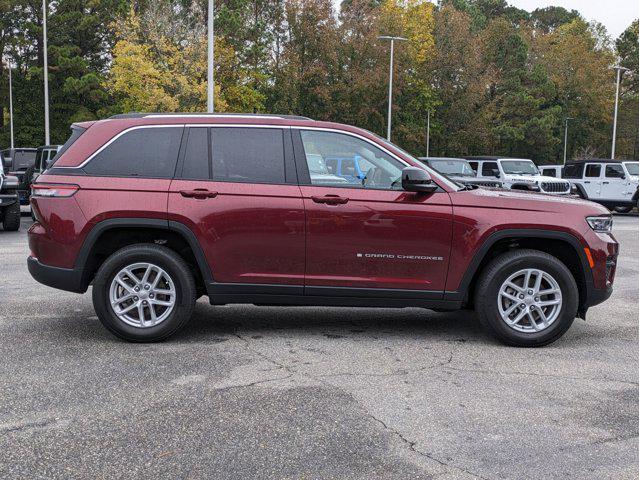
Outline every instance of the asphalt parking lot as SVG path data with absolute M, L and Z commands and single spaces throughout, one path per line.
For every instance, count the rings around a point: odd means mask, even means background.
M 0 233 L 0 478 L 266 478 L 271 479 L 548 478 L 639 478 L 639 215 L 616 216 L 615 235 L 622 245 L 615 291 L 611 301 L 590 310 L 587 323 L 578 320 L 563 339 L 544 349 L 515 349 L 499 345 L 479 329 L 472 312 L 438 313 L 416 309 L 271 308 L 250 306 L 213 307 L 201 298 L 192 321 L 184 331 L 165 343 L 144 345 L 124 343 L 109 334 L 95 317 L 90 298 L 47 288 L 33 281 L 26 270 L 28 216 L 19 233 Z

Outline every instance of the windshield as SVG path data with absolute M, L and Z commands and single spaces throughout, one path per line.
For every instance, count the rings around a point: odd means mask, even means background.
M 475 175 L 473 170 L 469 163 L 463 160 L 435 159 L 429 159 L 428 162 L 434 169 L 441 173 L 448 175 L 454 175 L 468 177 L 474 177 Z
M 624 163 L 629 174 L 635 176 L 639 176 L 639 162 L 635 162 L 631 163 Z
M 530 160 L 503 160 L 499 163 L 501 163 L 503 170 L 505 174 L 536 175 L 540 174 L 535 164 Z

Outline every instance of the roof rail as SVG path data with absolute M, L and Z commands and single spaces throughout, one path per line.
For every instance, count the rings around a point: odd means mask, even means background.
M 130 112 L 132 113 L 119 114 L 109 117 L 109 119 L 124 119 L 147 118 L 156 118 L 176 116 L 181 117 L 246 117 L 269 118 L 274 118 L 294 120 L 312 120 L 310 117 L 292 115 L 272 114 L 239 113 L 188 113 L 172 112 L 168 113 L 156 112 Z

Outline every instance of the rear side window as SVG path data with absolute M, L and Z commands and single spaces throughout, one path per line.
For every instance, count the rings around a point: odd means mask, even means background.
M 556 173 L 555 169 L 542 169 L 542 174 L 546 176 L 552 177 L 556 177 Z
M 498 166 L 496 162 L 484 162 L 482 165 L 482 176 L 495 177 L 497 177 L 499 170 Z
M 189 128 L 189 130 L 181 178 L 185 179 L 206 180 L 210 179 L 209 158 L 209 153 L 208 128 L 204 127 L 198 127 L 196 128 Z
M 571 165 L 567 165 L 564 169 L 562 174 L 563 178 L 581 178 L 583 170 L 583 165 L 573 164 Z
M 601 170 L 601 165 L 597 164 L 588 164 L 586 167 L 585 173 L 585 177 L 593 178 L 597 178 L 600 176 Z
M 212 172 L 214 181 L 222 181 L 246 183 L 267 183 L 280 184 L 285 183 L 285 169 L 283 133 L 282 129 L 264 128 L 232 128 L 216 127 L 211 129 L 212 159 Z
M 183 127 L 162 127 L 158 128 L 139 128 L 127 132 L 118 137 L 91 159 L 84 169 L 88 174 L 110 176 L 134 176 L 150 178 L 169 178 L 173 177 L 183 131 Z
M 71 126 L 72 132 L 69 138 L 60 148 L 57 152 L 50 164 L 45 168 L 50 168 L 60 157 L 87 129 L 77 126 Z

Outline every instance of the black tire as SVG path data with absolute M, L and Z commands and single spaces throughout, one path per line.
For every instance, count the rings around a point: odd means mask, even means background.
M 508 252 L 501 255 L 490 262 L 482 271 L 476 285 L 475 296 L 475 306 L 478 317 L 483 326 L 502 342 L 512 346 L 523 347 L 539 347 L 547 345 L 557 340 L 570 328 L 577 314 L 579 299 L 578 287 L 570 270 L 557 258 L 544 252 L 530 249 L 523 249 Z M 501 317 L 498 307 L 498 298 L 500 287 L 512 274 L 527 268 L 534 268 L 544 271 L 553 277 L 561 289 L 562 303 L 561 309 L 557 318 L 552 324 L 542 331 L 531 333 L 518 331 L 510 327 Z
M 21 214 L 20 205 L 17 200 L 15 203 L 5 208 L 2 222 L 4 231 L 15 231 L 19 230 L 21 221 Z
M 618 206 L 614 208 L 614 211 L 618 213 L 630 213 L 633 209 L 635 207 L 631 206 Z
M 120 249 L 109 257 L 99 268 L 94 280 L 92 294 L 94 307 L 98 317 L 104 326 L 115 335 L 125 340 L 133 342 L 155 342 L 163 340 L 174 334 L 186 325 L 191 318 L 196 298 L 196 288 L 193 275 L 185 262 L 178 254 L 166 247 L 152 244 L 137 244 Z M 127 324 L 116 315 L 110 304 L 109 293 L 112 280 L 121 269 L 136 262 L 146 262 L 154 264 L 163 269 L 169 274 L 174 285 L 176 293 L 176 303 L 168 317 L 157 325 L 145 328 L 138 327 Z

